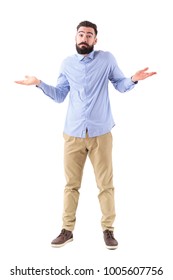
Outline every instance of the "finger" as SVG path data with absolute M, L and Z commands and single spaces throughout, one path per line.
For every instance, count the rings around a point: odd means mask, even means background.
M 144 72 L 148 70 L 149 68 L 150 67 L 145 67 L 145 68 L 140 71 L 143 72 Z
M 157 72 L 152 72 L 148 73 L 149 75 L 150 76 L 157 74 Z
M 18 84 L 23 84 L 25 82 L 22 80 L 18 81 L 13 81 Z
M 23 85 L 27 85 L 28 83 L 27 84 L 26 80 L 17 80 L 19 81 L 15 81 L 15 83 Z

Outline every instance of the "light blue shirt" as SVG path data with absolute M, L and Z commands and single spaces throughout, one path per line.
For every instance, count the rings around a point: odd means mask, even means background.
M 38 86 L 44 93 L 55 101 L 59 103 L 63 102 L 67 95 L 69 94 L 69 103 L 66 118 L 64 129 L 64 133 L 72 136 L 84 138 L 86 137 L 86 130 L 88 132 L 89 137 L 99 136 L 110 132 L 113 126 L 115 125 L 111 110 L 108 89 L 109 80 L 117 91 L 124 92 L 131 90 L 136 85 L 130 78 L 126 78 L 118 66 L 115 58 L 110 52 L 98 51 L 94 51 L 86 56 L 76 54 L 66 58 L 62 63 L 56 87 L 48 85 L 41 81 L 40 85 Z

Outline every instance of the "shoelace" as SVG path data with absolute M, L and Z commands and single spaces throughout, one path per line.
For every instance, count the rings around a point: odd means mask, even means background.
M 59 236 L 58 237 L 60 236 L 67 235 L 67 231 L 64 229 L 63 228 Z
M 115 239 L 113 235 L 113 232 L 108 230 L 104 231 L 106 232 L 107 239 L 108 238 L 116 240 Z

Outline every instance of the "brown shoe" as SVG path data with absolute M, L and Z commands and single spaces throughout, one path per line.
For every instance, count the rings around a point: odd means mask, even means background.
M 116 239 L 114 238 L 113 231 L 107 230 L 106 229 L 103 233 L 104 235 L 104 239 L 107 249 L 116 249 L 118 247 L 118 243 Z
M 69 241 L 70 243 L 73 239 L 73 235 L 72 232 L 65 229 L 62 229 L 62 230 L 59 236 L 51 242 L 51 246 L 54 247 L 61 247 L 68 243 Z

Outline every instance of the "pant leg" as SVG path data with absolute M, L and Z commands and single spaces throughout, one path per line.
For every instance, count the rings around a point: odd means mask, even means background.
M 76 211 L 78 203 L 79 195 L 79 189 L 80 189 L 83 172 L 83 169 L 87 155 L 87 152 L 83 139 L 70 136 L 64 134 L 65 143 L 64 146 L 64 167 L 66 180 L 66 184 L 64 192 L 64 199 L 63 222 L 63 228 L 67 229 L 68 230 L 73 231 L 75 225 L 76 217 Z
M 102 213 L 101 225 L 103 230 L 108 229 L 113 231 L 113 225 L 115 218 L 115 213 L 114 192 L 113 179 L 112 156 L 112 133 L 108 133 L 94 138 L 90 138 L 89 148 L 89 152 L 88 154 L 94 169 L 97 185 L 99 189 L 99 194 L 98 196 Z

